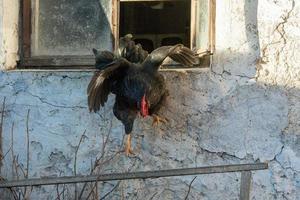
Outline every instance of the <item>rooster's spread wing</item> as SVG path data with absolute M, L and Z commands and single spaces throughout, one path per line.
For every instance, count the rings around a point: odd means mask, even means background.
M 95 56 L 95 62 L 96 60 L 95 67 L 98 69 L 102 70 L 116 59 L 114 54 L 110 52 L 105 50 L 106 51 L 99 51 L 95 49 L 93 49 L 93 52 Z
M 130 63 L 124 59 L 118 59 L 113 62 L 103 70 L 95 73 L 90 82 L 87 89 L 88 99 L 89 110 L 95 112 L 99 110 L 101 106 L 105 106 L 104 105 L 107 100 L 109 94 L 112 90 L 113 83 L 118 80 L 122 78 L 126 73 L 130 65 Z
M 177 44 L 179 45 L 169 46 L 163 46 L 156 49 L 149 55 L 147 57 L 143 63 L 143 67 L 150 71 L 157 71 L 159 67 L 167 57 L 171 58 L 175 61 L 181 63 L 181 64 L 191 66 L 197 63 L 195 53 L 188 48 L 181 44 Z
M 180 63 L 184 65 L 192 66 L 192 65 L 196 64 L 196 58 L 194 52 L 192 51 L 188 48 L 181 44 L 176 45 L 171 47 L 166 46 L 167 50 L 168 48 L 168 53 L 167 55 L 175 61 Z M 165 47 L 161 47 L 162 49 L 163 51 Z M 159 51 L 160 51 L 160 48 L 156 49 Z

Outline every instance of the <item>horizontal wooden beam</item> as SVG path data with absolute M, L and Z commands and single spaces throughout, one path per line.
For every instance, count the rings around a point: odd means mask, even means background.
M 28 58 L 24 58 L 24 60 L 20 63 L 20 67 L 22 68 L 31 67 L 41 67 L 45 66 L 50 67 L 64 67 L 68 66 L 72 67 L 79 66 L 94 66 L 95 62 L 95 60 L 94 56 L 36 56 L 34 57 Z
M 170 2 L 175 1 L 186 1 L 184 0 L 120 0 L 120 2 L 158 2 L 156 1 L 163 2 L 169 2 L 172 1 Z
M 82 183 L 84 182 L 109 181 L 117 180 L 140 179 L 159 178 L 164 177 L 181 176 L 192 175 L 207 174 L 218 173 L 239 172 L 244 171 L 263 170 L 268 168 L 268 163 L 256 163 L 254 164 L 244 164 L 228 165 L 212 166 L 192 168 L 174 169 L 165 170 L 149 171 L 138 172 L 122 173 L 116 173 L 95 175 L 81 176 L 58 177 L 40 178 L 28 179 L 12 181 L 0 181 L 0 188 L 22 187 L 27 186 L 53 185 L 60 184 Z
M 47 69 L 60 70 L 79 70 L 81 69 L 85 71 L 87 70 L 91 70 L 95 69 L 95 58 L 90 56 L 40 56 L 38 57 L 26 58 L 19 64 L 18 69 L 39 69 L 43 70 Z M 209 55 L 206 55 L 207 52 L 202 52 L 201 56 L 198 52 L 199 57 L 198 59 L 198 63 L 192 66 L 185 66 L 172 60 L 169 60 L 169 62 L 166 62 L 161 65 L 162 67 L 167 68 L 169 67 L 186 69 L 193 68 L 208 68 L 210 59 Z

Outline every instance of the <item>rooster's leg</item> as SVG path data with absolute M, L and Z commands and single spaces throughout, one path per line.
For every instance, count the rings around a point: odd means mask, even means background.
M 152 117 L 153 117 L 153 121 L 152 126 L 157 126 L 160 122 L 161 124 L 161 122 L 165 124 L 168 123 L 168 119 L 164 117 L 161 117 L 155 114 L 153 114 Z
M 133 155 L 134 155 L 133 150 L 131 148 L 131 134 L 127 134 L 127 138 L 125 144 L 125 151 L 124 149 L 126 156 Z

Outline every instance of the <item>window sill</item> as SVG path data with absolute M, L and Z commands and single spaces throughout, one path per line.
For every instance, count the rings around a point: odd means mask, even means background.
M 86 69 L 80 68 L 82 69 L 57 69 L 49 68 L 45 67 L 44 69 L 33 69 L 35 68 L 27 69 L 20 69 L 6 70 L 8 71 L 3 70 L 3 72 L 12 73 L 16 73 L 21 72 L 19 73 L 26 72 L 37 72 L 37 73 L 52 72 L 50 73 L 56 72 L 60 73 L 61 72 L 83 72 L 95 72 L 99 70 L 90 68 Z M 209 70 L 211 68 L 207 67 L 193 67 L 191 68 L 168 68 L 158 70 L 161 72 L 205 72 Z M 176 65 L 172 66 L 174 67 L 178 66 Z M 169 64 L 168 66 L 170 66 Z

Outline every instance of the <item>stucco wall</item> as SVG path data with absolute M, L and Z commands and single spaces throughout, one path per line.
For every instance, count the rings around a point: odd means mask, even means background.
M 212 69 L 204 69 L 186 72 L 162 72 L 168 81 L 170 93 L 167 103 L 162 109 L 162 113 L 169 119 L 169 124 L 152 128 L 150 118 L 135 120 L 133 145 L 138 155 L 132 159 L 117 153 L 121 148 L 124 130 L 121 124 L 112 114 L 113 96 L 99 113 L 89 113 L 86 100 L 86 87 L 93 73 L 63 72 L 0 72 L 0 103 L 6 96 L 6 105 L 3 132 L 4 153 L 6 153 L 2 176 L 12 179 L 11 130 L 14 123 L 13 149 L 22 168 L 26 169 L 26 117 L 29 109 L 29 135 L 30 149 L 29 177 L 73 175 L 76 148 L 83 132 L 85 136 L 79 147 L 77 158 L 77 174 L 88 174 L 91 166 L 91 161 L 102 155 L 104 142 L 109 135 L 102 162 L 101 172 L 120 172 L 163 169 L 261 161 L 268 161 L 270 169 L 254 173 L 251 190 L 251 199 L 299 199 L 300 195 L 300 76 L 299 48 L 300 44 L 299 16 L 300 6 L 299 1 L 283 0 L 276 1 L 240 0 L 221 1 L 217 0 L 217 16 L 216 53 L 213 57 Z M 109 198 L 115 199 L 184 199 L 190 182 L 193 177 L 176 177 L 163 179 L 122 181 Z M 199 176 L 194 182 L 189 199 L 238 199 L 240 175 L 236 173 Z M 40 199 L 46 195 L 52 200 L 56 196 L 56 186 L 34 188 L 31 199 Z M 118 182 L 99 184 L 100 196 L 112 189 Z M 74 188 L 70 186 L 65 195 L 74 195 Z M 62 191 L 63 185 L 58 190 Z
M 18 51 L 19 49 L 19 22 L 18 24 L 19 18 L 19 9 L 20 1 L 16 0 L 2 0 L 0 9 L 1 11 L 1 44 L 3 52 L 1 57 L 1 64 L 0 69 L 14 69 L 16 66 L 19 59 Z

